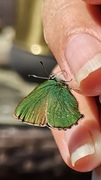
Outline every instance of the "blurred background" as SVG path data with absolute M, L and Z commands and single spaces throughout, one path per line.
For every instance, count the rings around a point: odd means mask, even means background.
M 72 170 L 64 163 L 60 155 L 56 145 L 50 131 L 48 128 L 37 128 L 33 126 L 25 125 L 19 122 L 13 116 L 15 108 L 21 99 L 27 95 L 31 91 L 40 83 L 44 81 L 36 78 L 27 77 L 30 73 L 39 76 L 47 77 L 55 66 L 56 65 L 56 61 L 46 44 L 43 35 L 43 31 L 41 19 L 42 5 L 42 0 L 0 0 L 0 180 L 7 179 L 20 179 L 25 178 L 31 179 L 38 178 L 46 179 L 50 180 L 51 179 L 55 180 L 66 179 L 70 180 L 76 178 L 79 180 L 82 179 L 91 180 L 91 172 L 85 173 L 79 173 Z M 47 75 L 44 69 L 40 63 L 40 59 L 42 61 L 47 71 Z

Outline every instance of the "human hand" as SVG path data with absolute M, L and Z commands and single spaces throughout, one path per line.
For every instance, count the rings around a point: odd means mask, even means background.
M 50 49 L 54 55 L 59 65 L 60 66 L 53 71 L 57 72 L 59 68 L 65 72 L 64 75 L 67 80 L 72 79 L 74 83 L 74 88 L 80 89 L 80 94 L 74 91 L 73 92 L 77 99 L 79 103 L 79 107 L 80 111 L 85 117 L 79 121 L 78 125 L 76 125 L 66 131 L 62 131 L 52 130 L 53 135 L 59 148 L 61 154 L 64 160 L 68 166 L 75 170 L 80 171 L 89 171 L 95 168 L 100 165 L 101 161 L 101 138 L 100 115 L 100 108 L 98 108 L 99 102 L 93 97 L 101 95 L 101 32 L 101 21 L 100 6 L 92 5 L 87 3 L 101 4 L 101 0 L 66 0 L 43 0 L 43 22 L 45 38 L 48 45 Z

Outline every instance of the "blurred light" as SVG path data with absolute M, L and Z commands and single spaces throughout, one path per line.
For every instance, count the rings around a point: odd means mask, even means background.
M 39 45 L 32 45 L 31 50 L 32 53 L 36 55 L 39 55 L 40 54 L 42 50 L 41 51 L 41 46 Z

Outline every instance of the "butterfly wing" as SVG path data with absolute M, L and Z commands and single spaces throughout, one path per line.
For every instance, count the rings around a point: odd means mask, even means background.
M 76 99 L 71 93 L 68 88 L 63 87 L 59 88 L 61 87 L 59 85 L 55 85 L 53 88 L 53 90 L 50 90 L 50 92 L 48 96 L 48 101 L 47 114 L 48 124 L 51 128 L 52 127 L 60 129 L 62 128 L 63 129 L 70 127 L 74 124 L 78 123 L 76 122 L 84 115 L 80 114 L 80 113 L 78 109 L 78 103 Z
M 15 116 L 19 119 L 20 119 L 24 122 L 35 125 L 44 126 L 49 125 L 47 126 L 52 127 L 60 129 L 64 129 L 72 126 L 72 125 L 77 123 L 77 121 L 83 116 L 81 115 L 78 109 L 78 103 L 76 99 L 70 92 L 68 88 L 67 89 L 64 87 L 60 86 L 59 82 L 58 82 L 54 80 L 49 80 L 47 81 L 46 81 L 40 85 L 35 89 L 26 97 L 22 100 L 22 101 L 17 107 L 15 111 Z
M 41 84 L 36 88 L 26 97 L 22 100 L 22 101 L 17 107 L 15 111 L 15 116 L 19 119 L 26 123 L 42 126 L 45 126 L 47 122 L 46 115 L 47 98 L 49 92 L 52 87 L 52 85 L 53 81 L 48 80 Z

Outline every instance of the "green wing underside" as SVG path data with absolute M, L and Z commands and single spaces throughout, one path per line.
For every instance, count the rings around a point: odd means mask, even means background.
M 15 111 L 15 116 L 27 123 L 34 124 L 32 125 L 44 126 L 48 125 L 48 126 L 56 128 L 66 128 L 70 127 L 78 121 L 82 116 L 79 111 L 78 109 L 78 105 L 77 101 L 74 96 L 70 93 L 70 91 L 63 87 L 60 87 L 59 83 L 57 81 L 53 80 L 48 80 L 40 85 L 27 96 L 18 106 Z
M 47 111 L 47 118 L 50 125 L 51 126 L 53 126 L 59 128 L 67 128 L 72 126 L 72 125 L 77 123 L 77 122 L 82 116 L 79 111 L 78 108 L 78 103 L 74 96 L 68 91 L 64 88 L 61 89 L 57 92 L 55 88 L 53 93 L 53 90 L 50 95 L 49 101 L 49 105 Z M 51 96 L 54 97 L 52 101 Z M 52 103 L 52 107 L 51 105 Z

